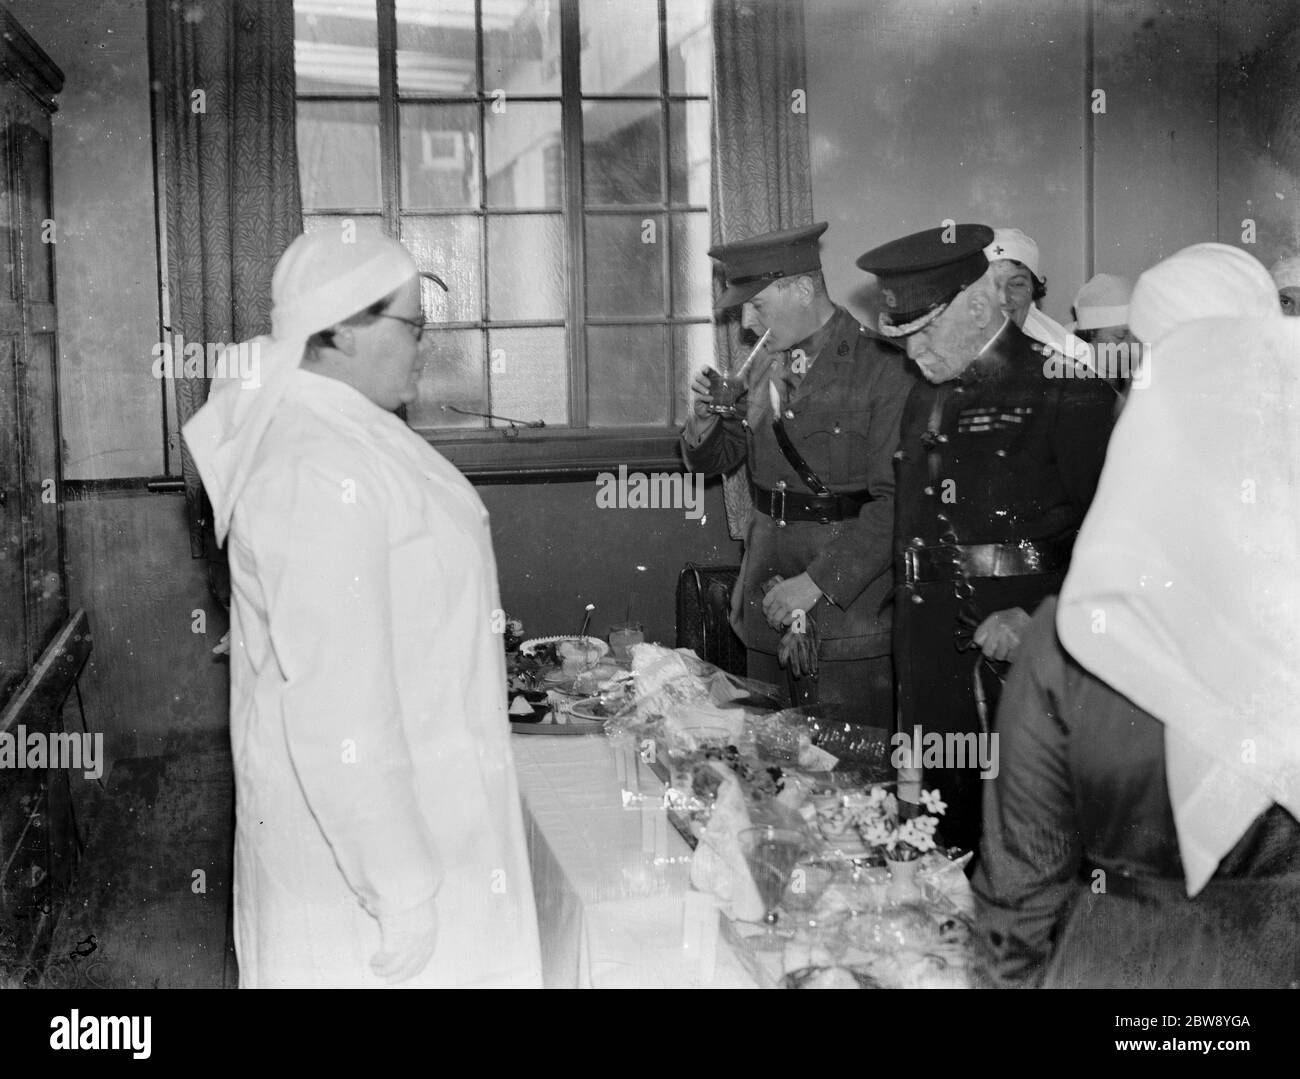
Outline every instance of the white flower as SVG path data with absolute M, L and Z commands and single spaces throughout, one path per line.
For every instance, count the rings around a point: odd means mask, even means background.
M 911 820 L 902 825 L 898 831 L 897 840 L 907 844 L 922 852 L 934 849 L 935 845 L 931 835 L 917 826 L 917 820 Z
M 938 824 L 937 817 L 927 815 L 923 815 L 916 818 L 912 821 L 916 829 L 929 836 L 933 836 Z
M 947 806 L 941 799 L 939 790 L 932 790 L 930 791 L 922 791 L 920 798 L 921 802 L 930 813 L 939 814 L 943 814 L 946 810 Z
M 862 830 L 864 840 L 867 844 L 876 846 L 888 843 L 891 838 L 891 830 L 887 824 L 879 820 L 874 820 L 867 823 Z
M 886 800 L 887 793 L 883 787 L 873 787 L 870 792 L 868 804 L 872 807 L 882 807 Z

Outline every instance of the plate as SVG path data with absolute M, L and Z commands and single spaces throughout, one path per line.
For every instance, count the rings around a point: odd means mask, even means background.
M 569 723 L 559 724 L 546 722 L 536 723 L 510 723 L 510 728 L 513 733 L 528 735 L 570 736 L 604 734 L 603 722 L 574 721 L 571 716 Z
M 614 712 L 605 711 L 600 697 L 591 697 L 574 701 L 569 707 L 570 714 L 578 719 L 602 724 L 609 719 L 616 717 Z
M 541 646 L 567 641 L 572 642 L 577 642 L 581 640 L 598 648 L 600 658 L 608 655 L 610 651 L 609 645 L 603 640 L 590 636 L 580 637 L 576 635 L 558 635 L 531 639 L 520 644 L 519 651 L 526 655 L 531 655 L 534 649 Z

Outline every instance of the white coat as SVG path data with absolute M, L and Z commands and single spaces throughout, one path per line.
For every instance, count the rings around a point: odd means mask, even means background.
M 232 585 L 231 728 L 236 784 L 234 923 L 241 986 L 382 986 L 368 964 L 380 947 L 378 914 L 417 906 L 437 890 L 438 946 L 427 969 L 407 986 L 541 986 L 541 969 L 535 911 L 508 730 L 502 641 L 492 624 L 500 603 L 486 510 L 465 477 L 401 421 L 340 381 L 296 369 L 257 450 L 257 461 L 234 505 L 229 544 Z

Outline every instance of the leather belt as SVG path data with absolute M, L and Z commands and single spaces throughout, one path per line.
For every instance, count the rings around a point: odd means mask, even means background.
M 830 523 L 856 517 L 862 506 L 873 499 L 868 490 L 823 496 L 790 492 L 782 482 L 774 492 L 751 483 L 752 501 L 757 510 L 775 519 L 780 527 L 791 521 Z
M 905 580 L 908 585 L 957 580 L 959 570 L 970 578 L 998 578 L 1050 573 L 1067 567 L 1075 538 L 1073 534 L 1063 538 L 1045 541 L 1023 541 L 1005 544 L 939 544 L 931 546 L 909 546 L 903 551 Z

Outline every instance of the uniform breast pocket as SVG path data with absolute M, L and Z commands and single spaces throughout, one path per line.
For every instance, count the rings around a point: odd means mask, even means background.
M 803 435 L 801 450 L 812 467 L 825 482 L 834 486 L 862 487 L 867 483 L 870 409 L 837 409 L 830 408 L 806 412 L 800 419 L 799 428 Z

